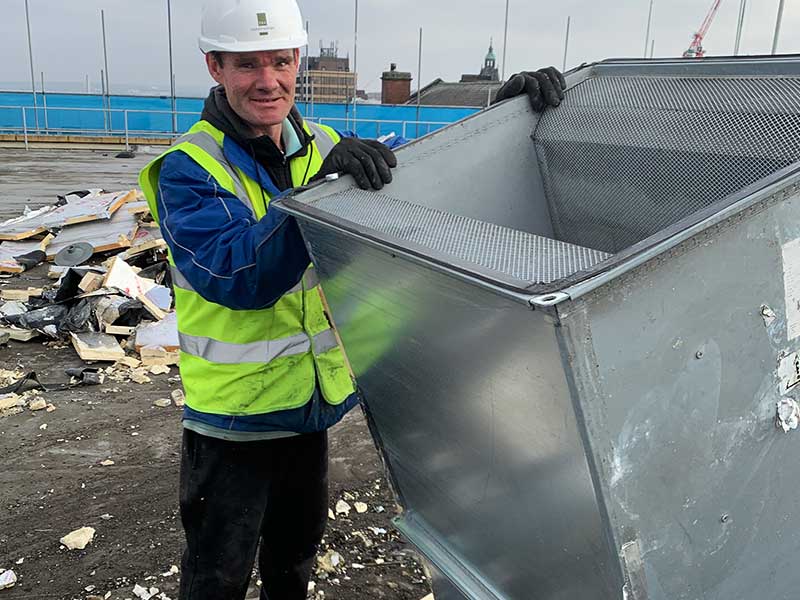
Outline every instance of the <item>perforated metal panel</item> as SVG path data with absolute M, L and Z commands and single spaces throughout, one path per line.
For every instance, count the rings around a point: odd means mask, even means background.
M 447 213 L 413 204 L 382 194 L 348 188 L 345 192 L 325 196 L 313 202 L 313 207 L 344 220 L 393 237 L 400 241 L 417 244 L 430 251 L 445 254 L 447 259 L 456 258 L 506 275 L 523 283 L 525 287 L 535 284 L 550 283 L 591 267 L 608 257 L 606 253 L 453 214 Z
M 588 79 L 571 89 L 560 108 L 546 111 L 534 135 L 554 229 L 558 239 L 614 253 L 659 231 L 690 214 L 800 160 L 800 77 L 634 77 L 602 76 Z

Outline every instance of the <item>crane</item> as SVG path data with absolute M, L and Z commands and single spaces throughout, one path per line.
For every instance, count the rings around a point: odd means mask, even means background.
M 712 6 L 705 18 L 699 30 L 695 33 L 690 46 L 683 54 L 683 58 L 701 58 L 706 54 L 702 44 L 705 36 L 708 32 L 719 9 L 722 0 L 713 0 Z

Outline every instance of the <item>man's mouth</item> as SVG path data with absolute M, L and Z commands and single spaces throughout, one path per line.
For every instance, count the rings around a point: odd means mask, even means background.
M 251 102 L 261 105 L 267 106 L 272 105 L 280 101 L 282 98 L 251 98 Z

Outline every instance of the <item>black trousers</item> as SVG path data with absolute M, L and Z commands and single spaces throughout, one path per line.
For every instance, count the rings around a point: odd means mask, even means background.
M 260 599 L 265 600 L 304 600 L 315 557 L 327 522 L 328 482 L 327 432 L 322 432 L 281 439 L 249 442 L 232 442 L 209 437 L 184 428 L 180 486 L 180 508 L 187 544 L 183 557 L 180 600 L 241 600 L 245 598 L 259 542 L 261 546 L 258 561 L 262 585 Z

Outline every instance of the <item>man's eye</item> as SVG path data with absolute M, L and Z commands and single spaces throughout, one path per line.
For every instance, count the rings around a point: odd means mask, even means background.
M 243 69 L 252 69 L 254 65 L 253 64 L 253 63 L 248 62 L 246 63 L 240 63 L 239 67 Z

